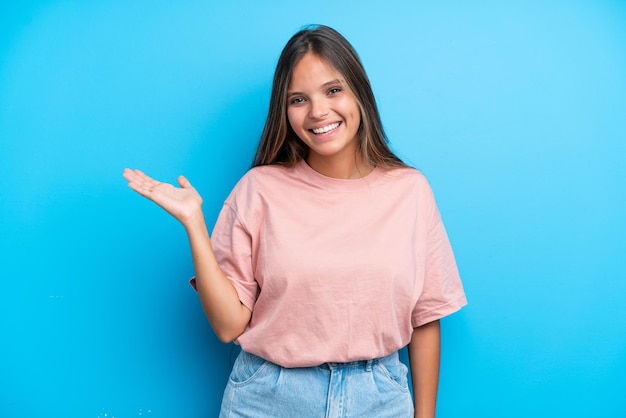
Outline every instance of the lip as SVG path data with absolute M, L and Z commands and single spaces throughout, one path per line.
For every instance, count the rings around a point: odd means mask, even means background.
M 319 124 L 311 128 L 307 129 L 309 133 L 315 136 L 316 138 L 321 139 L 327 138 L 334 135 L 342 125 L 344 123 L 340 121 L 327 123 Z M 317 133 L 313 130 L 318 130 L 323 128 L 327 128 L 332 127 L 332 128 L 324 132 Z M 336 125 L 335 127 L 331 126 Z

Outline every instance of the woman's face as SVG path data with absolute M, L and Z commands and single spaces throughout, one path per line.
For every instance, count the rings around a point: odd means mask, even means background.
M 359 106 L 354 95 L 347 85 L 343 76 L 319 57 L 311 53 L 306 53 L 294 67 L 287 91 L 287 114 L 290 125 L 299 138 L 307 145 L 310 151 L 307 160 L 310 166 L 316 169 L 331 165 L 335 166 L 345 164 L 345 167 L 354 166 L 355 158 L 359 158 L 358 147 L 358 131 L 361 120 Z

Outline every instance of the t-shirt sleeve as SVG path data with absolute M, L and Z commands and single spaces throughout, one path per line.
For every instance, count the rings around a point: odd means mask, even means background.
M 252 311 L 258 295 L 259 289 L 258 284 L 254 278 L 254 272 L 252 258 L 252 242 L 251 235 L 239 219 L 233 207 L 226 201 L 219 215 L 212 233 L 211 241 L 217 261 L 222 270 L 233 285 L 242 303 Z
M 467 304 L 466 298 L 453 252 L 447 234 L 439 213 L 429 188 L 429 196 L 431 203 L 429 226 L 426 232 L 426 241 L 424 254 L 424 282 L 422 292 L 412 313 L 412 326 L 417 327 L 439 319 L 457 311 Z

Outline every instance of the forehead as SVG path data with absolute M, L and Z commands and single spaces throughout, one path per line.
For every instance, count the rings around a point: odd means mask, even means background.
M 338 71 L 326 60 L 314 54 L 309 52 L 300 59 L 293 68 L 290 81 L 288 87 L 289 90 L 296 89 L 303 87 L 317 87 L 334 80 L 344 81 L 343 75 Z

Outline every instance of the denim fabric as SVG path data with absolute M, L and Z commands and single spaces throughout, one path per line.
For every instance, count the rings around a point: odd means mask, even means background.
M 298 368 L 284 368 L 242 350 L 235 362 L 223 397 L 220 418 L 245 417 L 254 418 L 271 417 L 308 418 L 342 418 L 357 417 L 394 418 L 413 417 L 413 402 L 408 387 L 406 366 L 400 361 L 397 353 L 378 359 L 345 363 L 327 363 L 316 367 Z

